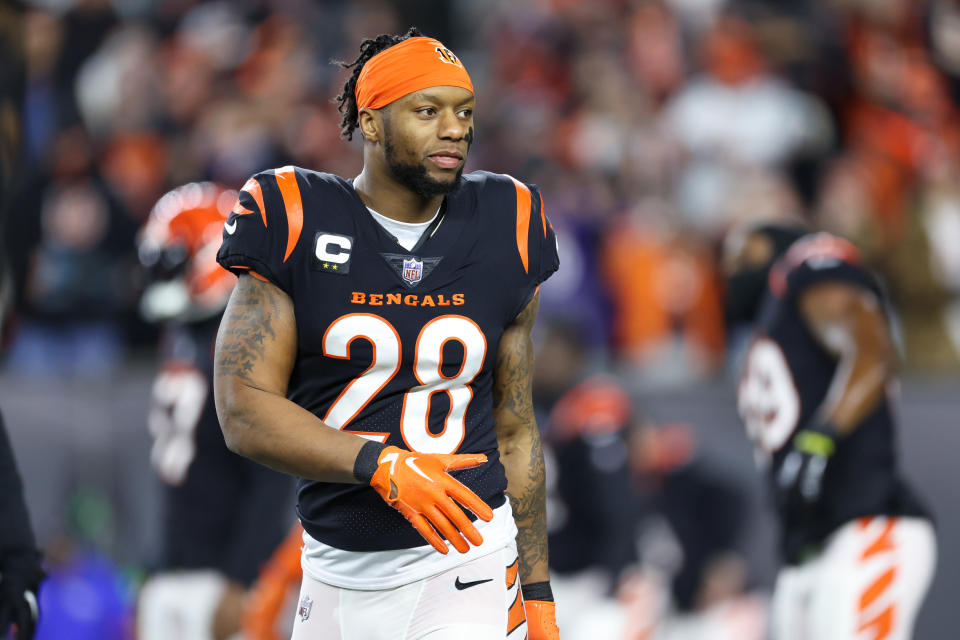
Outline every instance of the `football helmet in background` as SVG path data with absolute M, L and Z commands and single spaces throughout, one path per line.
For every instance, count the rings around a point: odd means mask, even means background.
M 138 256 L 147 273 L 147 284 L 141 297 L 140 310 L 143 317 L 150 322 L 182 321 L 191 322 L 207 319 L 223 311 L 237 278 L 216 263 L 216 254 L 220 246 L 223 226 L 237 197 L 237 192 L 210 182 L 194 182 L 173 189 L 159 199 L 138 235 Z

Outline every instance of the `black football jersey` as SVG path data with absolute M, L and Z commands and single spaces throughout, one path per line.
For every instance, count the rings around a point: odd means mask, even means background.
M 797 430 L 810 422 L 826 397 L 839 362 L 819 344 L 806 325 L 797 306 L 800 294 L 809 286 L 826 281 L 843 281 L 873 292 L 880 303 L 885 305 L 885 296 L 875 277 L 858 265 L 857 249 L 840 238 L 823 233 L 800 238 L 771 270 L 770 283 L 756 335 L 748 351 L 738 394 L 738 407 L 749 434 L 760 453 L 769 459 L 771 483 L 776 476 Z M 897 468 L 895 423 L 892 406 L 894 388 L 889 388 L 887 396 L 851 435 L 839 440 L 824 479 L 824 495 L 815 521 L 804 526 L 783 522 L 783 550 L 789 562 L 798 561 L 803 551 L 822 542 L 833 530 L 858 517 L 873 515 L 925 515 L 925 511 L 902 480 Z M 778 503 L 784 498 L 773 490 Z
M 207 322 L 170 327 L 161 344 L 162 364 L 154 382 L 148 423 L 154 440 L 150 461 L 164 485 L 163 543 L 161 569 L 214 569 L 246 585 L 252 584 L 262 566 L 285 535 L 292 517 L 290 496 L 291 478 L 235 454 L 227 449 L 216 415 L 211 385 L 213 368 L 213 345 L 220 317 Z
M 492 409 L 492 378 L 500 336 L 532 298 L 539 284 L 558 268 L 556 242 L 536 189 L 506 176 L 480 172 L 463 175 L 458 190 L 445 198 L 437 221 L 410 252 L 400 245 L 370 214 L 349 181 L 332 175 L 288 166 L 254 175 L 240 192 L 238 206 L 225 225 L 219 263 L 239 274 L 251 269 L 280 288 L 293 300 L 298 336 L 298 351 L 288 387 L 288 397 L 332 427 L 405 449 L 436 453 L 486 453 L 487 464 L 453 474 L 495 509 L 504 503 L 505 473 L 499 459 Z M 425 544 L 420 535 L 367 485 L 299 481 L 298 510 L 305 529 L 313 538 L 339 549 L 358 551 L 401 549 Z

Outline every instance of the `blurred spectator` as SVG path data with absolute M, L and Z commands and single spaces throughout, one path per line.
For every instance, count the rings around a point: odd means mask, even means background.
M 663 211 L 664 203 L 649 201 L 639 203 L 635 211 L 621 217 L 607 230 L 603 247 L 604 276 L 609 284 L 614 308 L 614 343 L 622 363 L 638 385 L 658 387 L 681 384 L 714 371 L 723 357 L 724 333 L 719 283 L 711 250 L 704 240 L 671 227 L 669 211 Z
M 39 243 L 34 251 L 26 283 L 24 319 L 10 353 L 11 365 L 26 375 L 69 375 L 85 377 L 98 377 L 112 374 L 119 365 L 123 352 L 122 328 L 117 320 L 125 302 L 122 269 L 129 257 L 122 245 L 132 240 L 133 223 L 123 218 L 96 172 L 91 141 L 83 128 L 75 127 L 59 134 L 50 178 L 36 193 L 40 224 Z
M 825 107 L 815 97 L 795 89 L 771 74 L 749 24 L 729 15 L 720 18 L 699 44 L 704 71 L 691 79 L 666 106 L 664 123 L 691 156 L 679 180 L 677 197 L 681 212 L 689 222 L 703 232 L 715 236 L 727 227 L 727 221 L 720 217 L 723 196 L 739 178 L 743 169 L 781 166 L 798 155 L 822 153 L 830 144 L 831 126 Z

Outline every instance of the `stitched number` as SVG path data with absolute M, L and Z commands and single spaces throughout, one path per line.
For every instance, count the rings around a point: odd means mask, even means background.
M 433 453 L 454 453 L 464 439 L 466 410 L 474 394 L 470 385 L 482 368 L 486 353 L 486 339 L 476 323 L 460 315 L 445 315 L 432 320 L 425 325 L 417 338 L 413 366 L 413 372 L 420 385 L 407 391 L 404 396 L 400 420 L 401 434 L 410 450 Z M 386 320 L 373 314 L 348 314 L 337 319 L 328 328 L 323 340 L 324 356 L 341 359 L 350 359 L 350 344 L 357 339 L 367 340 L 373 347 L 373 360 L 370 366 L 346 386 L 330 407 L 323 419 L 330 426 L 382 442 L 386 441 L 389 433 L 356 431 L 346 428 L 400 370 L 402 349 L 401 339 L 395 328 Z M 450 406 L 441 433 L 433 434 L 429 428 L 430 402 L 435 393 L 447 393 Z M 459 342 L 463 354 L 459 370 L 448 377 L 443 370 L 443 353 L 446 344 L 452 341 Z
M 752 344 L 747 355 L 745 370 L 738 389 L 738 410 L 745 424 L 748 435 L 761 450 L 768 454 L 772 454 L 784 445 L 797 426 L 800 413 L 800 399 L 791 373 L 782 350 L 774 341 L 761 337 Z
M 196 444 L 195 435 L 208 393 L 208 382 L 196 368 L 166 368 L 158 374 L 152 389 L 151 406 L 148 415 L 148 426 L 154 441 L 150 454 L 151 464 L 162 480 L 171 485 L 179 485 L 184 481 L 190 466 L 196 455 Z
M 479 327 L 472 321 L 462 316 L 449 315 L 435 318 L 425 325 L 417 339 L 414 372 L 421 386 L 413 388 L 405 394 L 401 422 L 401 430 L 404 440 L 411 450 L 429 453 L 451 453 L 457 450 L 465 435 L 465 414 L 473 394 L 470 384 L 482 368 L 486 350 L 486 339 Z M 450 406 L 442 431 L 438 435 L 429 431 L 429 412 L 431 397 L 438 392 L 448 393 Z M 445 376 L 442 370 L 442 357 L 445 344 L 451 341 L 459 342 L 463 351 L 463 358 L 459 371 L 451 376 Z
M 355 339 L 364 339 L 371 343 L 373 355 L 371 366 L 348 384 L 332 404 L 323 419 L 326 424 L 341 430 L 354 419 L 373 398 L 393 377 L 399 369 L 401 348 L 399 336 L 393 326 L 381 317 L 371 314 L 348 314 L 337 319 L 328 328 L 323 337 L 323 351 L 325 356 L 340 359 L 350 359 L 350 346 Z M 387 434 L 359 433 L 369 439 L 385 442 Z

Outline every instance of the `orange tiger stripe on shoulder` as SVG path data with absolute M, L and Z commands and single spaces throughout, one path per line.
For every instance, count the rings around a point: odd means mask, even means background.
M 547 236 L 547 226 L 542 195 L 538 193 L 539 198 L 540 202 L 540 206 L 541 224 L 544 238 L 548 237 Z
M 516 232 L 517 246 L 523 265 L 525 273 L 529 273 L 528 239 L 530 219 L 532 203 L 531 200 L 531 194 L 528 187 L 511 176 L 511 179 L 514 183 L 516 191 Z
M 283 259 L 284 263 L 288 259 L 299 239 L 303 225 L 303 209 L 301 193 L 296 177 L 294 166 L 289 165 L 275 170 L 276 179 L 281 192 L 288 224 L 288 235 L 285 254 Z
M 265 229 L 267 226 L 267 219 L 261 186 L 256 178 L 251 177 L 239 191 L 248 193 L 254 200 L 259 208 Z M 242 215 L 250 214 L 254 212 L 242 206 L 239 201 L 239 193 L 238 198 L 232 212 Z

